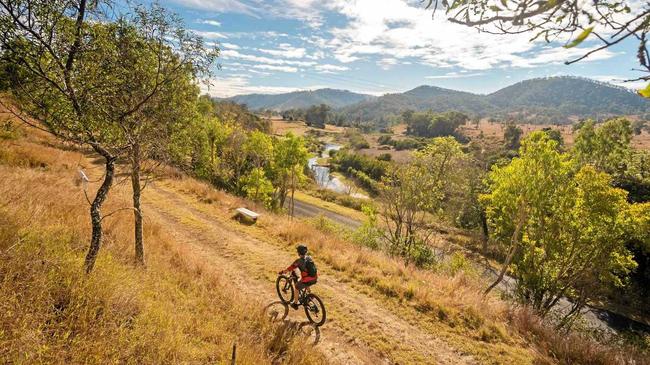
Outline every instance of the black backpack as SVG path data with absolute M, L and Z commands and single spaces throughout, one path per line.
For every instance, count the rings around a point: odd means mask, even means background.
M 317 276 L 317 269 L 314 260 L 310 257 L 312 256 L 306 256 L 305 259 L 305 266 L 307 270 L 308 276 L 313 277 Z

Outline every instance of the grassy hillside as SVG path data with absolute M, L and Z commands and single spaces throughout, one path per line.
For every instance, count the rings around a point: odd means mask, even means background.
M 132 265 L 132 212 L 116 210 L 129 206 L 129 186 L 119 185 L 111 194 L 104 213 L 117 212 L 105 219 L 107 237 L 95 270 L 89 277 L 82 274 L 82 261 L 88 239 L 87 207 L 80 187 L 73 183 L 79 167 L 83 167 L 93 181 L 98 177 L 90 155 L 29 131 L 7 133 L 0 141 L 0 275 L 0 362 L 19 363 L 223 363 L 228 360 L 233 342 L 238 344 L 238 363 L 374 363 L 385 362 L 405 364 L 437 363 L 546 364 L 614 364 L 637 356 L 631 351 L 607 347 L 573 334 L 558 334 L 524 308 L 513 307 L 495 295 L 483 296 L 484 281 L 462 259 L 428 270 L 418 269 L 386 254 L 355 244 L 325 220 L 306 222 L 277 215 L 170 170 L 145 191 L 147 268 L 139 270 Z M 322 331 L 322 344 L 305 351 L 305 345 L 262 317 L 261 308 L 275 297 L 273 282 L 277 269 L 292 261 L 296 242 L 307 242 L 318 262 L 322 277 L 314 291 L 324 298 L 330 319 Z M 230 219 L 234 208 L 243 204 L 264 213 L 256 226 L 243 226 Z
M 0 363 L 30 364 L 41 363 L 139 363 L 147 364 L 222 363 L 229 361 L 233 344 L 237 343 L 237 364 L 271 363 L 279 359 L 288 364 L 323 363 L 324 359 L 318 350 L 306 352 L 291 338 L 283 338 L 281 329 L 266 321 L 261 314 L 262 303 L 258 298 L 243 297 L 224 274 L 200 259 L 181 242 L 171 239 L 167 228 L 153 217 L 147 217 L 145 233 L 148 266 L 143 270 L 132 265 L 132 213 L 123 210 L 105 219 L 106 237 L 95 271 L 89 276 L 83 275 L 82 264 L 89 236 L 88 209 L 80 187 L 73 183 L 81 165 L 94 180 L 98 177 L 88 156 L 67 146 L 59 145 L 47 138 L 35 137 L 32 130 L 29 136 L 19 137 L 19 132 L 5 133 L 0 142 L 0 298 Z M 104 214 L 129 206 L 128 186 L 121 184 L 111 195 Z

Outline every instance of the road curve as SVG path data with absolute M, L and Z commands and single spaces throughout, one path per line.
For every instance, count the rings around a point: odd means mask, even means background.
M 308 218 L 315 217 L 319 215 L 322 215 L 331 220 L 348 228 L 355 229 L 362 225 L 362 222 L 357 220 L 332 211 L 306 202 L 295 199 L 294 202 L 294 213 L 296 217 Z M 290 203 L 290 199 L 286 199 L 285 208 L 288 208 Z

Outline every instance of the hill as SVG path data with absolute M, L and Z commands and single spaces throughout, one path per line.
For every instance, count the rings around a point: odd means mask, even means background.
M 240 95 L 225 99 L 241 104 L 246 104 L 251 110 L 268 109 L 279 111 L 297 108 L 306 108 L 313 105 L 325 104 L 333 108 L 339 108 L 374 98 L 370 95 L 356 93 L 345 90 L 329 89 L 329 88 L 324 89 L 301 91 L 279 94 L 256 94 Z
M 408 109 L 417 111 L 430 110 L 441 112 L 451 110 L 456 110 L 471 114 L 480 114 L 494 109 L 483 96 L 476 94 L 431 86 L 424 85 L 402 93 L 387 94 L 375 99 L 365 101 L 343 108 L 342 111 L 349 119 L 356 120 L 369 120 L 378 121 L 391 115 L 398 115 Z
M 526 80 L 507 87 L 487 95 L 482 95 L 430 86 L 421 86 L 403 93 L 389 94 L 342 108 L 341 110 L 349 120 L 369 121 L 374 124 L 380 123 L 384 119 L 399 115 L 406 110 L 443 112 L 450 110 L 456 110 L 473 116 L 505 118 L 509 117 L 533 123 L 569 123 L 573 117 L 587 117 L 598 118 L 616 115 L 644 114 L 650 112 L 650 102 L 627 89 L 589 79 L 572 77 L 552 77 Z
M 571 77 L 554 77 L 526 80 L 504 88 L 488 95 L 487 100 L 494 106 L 500 109 L 513 110 L 525 108 L 553 108 L 564 114 L 575 115 L 624 114 L 632 114 L 647 113 L 650 109 L 650 102 L 628 89 L 588 79 Z

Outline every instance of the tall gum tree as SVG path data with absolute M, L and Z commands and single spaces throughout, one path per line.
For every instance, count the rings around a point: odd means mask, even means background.
M 84 263 L 85 272 L 90 273 L 93 268 L 103 237 L 101 209 L 113 183 L 116 159 L 126 150 L 120 142 L 117 128 L 106 119 L 100 96 L 106 86 L 111 84 L 112 77 L 110 69 L 98 68 L 95 62 L 106 50 L 107 46 L 103 34 L 91 25 L 104 19 L 102 6 L 107 5 L 102 1 L 24 0 L 2 0 L 0 4 L 0 42 L 2 63 L 16 72 L 11 75 L 10 92 L 20 106 L 20 110 L 10 109 L 25 122 L 35 127 L 44 129 L 65 141 L 89 146 L 103 159 L 104 172 L 101 184 L 93 198 L 89 200 L 92 231 L 90 244 Z M 42 124 L 33 123 L 23 113 L 42 122 Z
M 115 82 L 105 93 L 108 109 L 108 116 L 113 124 L 117 125 L 123 142 L 127 147 L 131 170 L 132 197 L 134 214 L 135 263 L 144 264 L 143 212 L 141 205 L 141 194 L 147 180 L 143 173 L 143 163 L 153 160 L 160 162 L 165 161 L 172 135 L 189 124 L 189 118 L 193 117 L 198 94 L 197 82 L 211 75 L 210 67 L 218 55 L 218 48 L 207 50 L 201 38 L 186 30 L 178 17 L 156 4 L 148 8 L 140 6 L 121 16 L 114 22 L 106 26 L 108 37 L 115 48 L 105 54 L 104 64 L 112 69 Z

